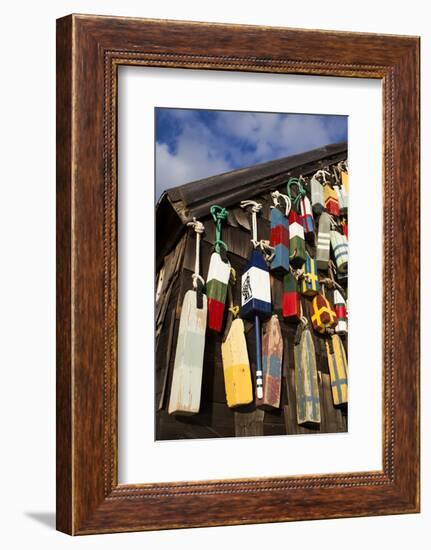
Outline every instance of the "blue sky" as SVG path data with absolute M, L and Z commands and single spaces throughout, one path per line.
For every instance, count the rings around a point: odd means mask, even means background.
M 156 200 L 165 189 L 217 174 L 302 152 L 331 143 L 347 140 L 347 116 L 334 115 L 290 114 L 184 109 L 156 108 L 155 116 L 156 130 Z

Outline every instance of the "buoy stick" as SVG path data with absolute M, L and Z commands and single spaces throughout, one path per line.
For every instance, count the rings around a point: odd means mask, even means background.
M 262 358 L 261 331 L 261 325 L 259 316 L 255 314 L 255 328 L 256 350 L 256 392 L 258 400 L 263 398 L 263 381 Z

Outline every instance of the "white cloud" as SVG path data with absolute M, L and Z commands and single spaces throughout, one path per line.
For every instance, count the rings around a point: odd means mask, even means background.
M 231 168 L 220 151 L 216 149 L 211 149 L 211 139 L 206 139 L 202 132 L 194 132 L 187 128 L 178 138 L 177 148 L 174 154 L 170 152 L 167 144 L 161 143 L 156 143 L 156 184 L 158 197 L 165 189 L 210 176 L 229 171 Z
M 325 145 L 333 141 L 333 126 L 326 124 L 323 116 L 315 115 L 285 115 L 266 113 L 217 112 L 217 116 L 209 125 L 196 116 L 194 111 L 180 110 L 172 110 L 172 116 L 178 119 L 181 125 L 181 134 L 177 137 L 175 153 L 171 153 L 166 143 L 156 143 L 156 173 L 157 191 L 158 197 L 164 189 L 231 170 L 237 167 L 244 167 L 301 152 Z

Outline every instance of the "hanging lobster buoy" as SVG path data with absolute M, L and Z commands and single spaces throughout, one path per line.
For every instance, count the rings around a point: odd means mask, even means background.
M 343 344 L 339 336 L 337 335 L 332 335 L 325 343 L 326 347 L 329 371 L 334 405 L 340 405 L 348 402 L 348 369 L 347 360 Z
M 333 329 L 337 325 L 338 319 L 335 311 L 325 296 L 321 294 L 317 294 L 313 299 L 311 306 L 311 319 L 314 330 L 321 334 L 325 333 L 329 329 Z
M 333 253 L 338 272 L 343 274 L 347 273 L 348 267 L 348 245 L 347 238 L 342 234 L 334 230 L 330 230 L 330 240 Z
M 335 311 L 337 315 L 338 322 L 335 328 L 335 332 L 338 334 L 347 334 L 347 318 L 346 303 L 340 291 L 336 289 L 334 291 L 334 303 Z
M 274 255 L 272 259 L 270 268 L 271 272 L 282 275 L 289 271 L 289 223 L 287 217 L 290 211 L 290 200 L 287 196 L 276 191 L 271 193 L 274 203 L 274 204 L 271 208 L 271 237 L 270 241 L 271 245 L 274 249 Z M 281 196 L 285 201 L 285 210 L 283 213 L 279 208 L 280 205 L 279 200 Z
M 325 206 L 323 186 L 318 178 L 325 178 L 325 174 L 326 174 L 324 170 L 320 170 L 312 176 L 310 181 L 311 193 L 311 198 L 312 210 L 316 215 L 320 215 L 323 211 Z
M 302 223 L 304 230 L 305 238 L 314 241 L 314 222 L 311 205 L 309 200 L 307 196 L 304 196 L 301 200 L 300 204 Z
M 182 305 L 178 334 L 168 410 L 168 414 L 193 414 L 199 412 L 200 406 L 206 326 L 207 322 L 207 297 L 203 293 L 204 279 L 199 275 L 200 257 L 200 237 L 204 230 L 203 224 L 195 219 L 187 225 L 194 228 L 196 235 L 195 271 L 192 277 L 193 283 L 193 290 L 188 290 L 185 294 Z
M 335 190 L 333 189 L 331 185 L 327 184 L 324 187 L 325 207 L 327 212 L 331 215 L 337 217 L 340 215 L 340 211 L 339 207 L 337 194 Z
M 289 229 L 290 243 L 289 247 L 290 255 L 290 263 L 294 268 L 301 268 L 305 261 L 305 254 L 306 250 L 305 246 L 304 231 L 300 214 L 292 210 L 289 212 Z
M 271 296 L 269 270 L 261 250 L 256 248 L 261 245 L 261 241 L 257 241 L 257 214 L 260 210 L 262 205 L 254 201 L 243 201 L 239 204 L 243 209 L 252 205 L 252 237 L 251 241 L 254 247 L 252 251 L 241 280 L 241 317 L 247 319 L 254 321 L 256 345 L 256 394 L 258 399 L 263 398 L 262 361 L 261 336 L 261 320 L 268 318 L 271 314 Z
M 216 236 L 214 246 L 214 251 L 211 256 L 206 285 L 206 292 L 208 300 L 208 328 L 217 332 L 221 331 L 222 327 L 227 291 L 230 276 L 231 268 L 229 261 L 226 254 L 227 250 L 227 246 L 221 239 L 221 224 L 227 218 L 228 212 L 226 209 L 214 204 L 210 210 L 212 216 L 216 225 Z
M 265 323 L 262 344 L 262 359 L 263 381 L 263 398 L 257 400 L 257 405 L 265 407 L 280 408 L 282 373 L 283 349 L 283 340 L 279 321 L 277 315 L 274 315 Z
M 251 374 L 246 341 L 245 337 L 243 320 L 237 317 L 239 311 L 239 307 L 233 305 L 232 296 L 232 292 L 229 286 L 228 292 L 230 300 L 229 314 L 233 319 L 227 331 L 226 337 L 222 343 L 221 348 L 225 388 L 226 398 L 228 407 L 235 407 L 248 404 L 253 401 L 253 394 Z
M 309 296 L 314 296 L 319 292 L 320 288 L 318 277 L 317 269 L 315 259 L 311 258 L 309 254 L 306 254 L 306 261 L 304 267 L 304 274 L 302 279 L 301 288 L 302 294 Z
M 335 188 L 337 195 L 338 202 L 339 206 L 340 215 L 345 215 L 347 214 L 348 206 L 348 199 L 343 186 L 341 185 Z
M 289 215 L 289 231 L 290 243 L 289 247 L 290 255 L 290 263 L 294 268 L 301 268 L 305 261 L 305 239 L 304 228 L 302 222 L 302 217 L 300 213 L 300 201 L 305 191 L 300 184 L 298 178 L 290 178 L 287 184 L 287 193 L 292 205 Z M 298 187 L 298 193 L 294 198 L 292 194 L 291 189 L 294 185 Z
M 315 350 L 312 336 L 307 326 L 307 320 L 304 317 L 298 327 L 295 338 L 294 354 L 296 397 L 297 421 L 299 425 L 311 423 L 319 425 L 321 420 L 319 391 L 317 370 L 316 363 Z
M 298 285 L 298 281 L 291 272 L 290 272 L 283 277 L 283 289 L 282 312 L 284 319 L 290 321 L 297 321 L 301 319 L 301 303 Z
M 327 270 L 330 256 L 330 234 L 331 222 L 330 215 L 323 211 L 319 219 L 318 230 L 317 244 L 316 253 L 316 262 L 318 270 Z

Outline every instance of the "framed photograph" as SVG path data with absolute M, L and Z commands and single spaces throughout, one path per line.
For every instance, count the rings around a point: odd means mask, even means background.
M 108 17 L 73 15 L 57 20 L 57 528 L 69 535 L 419 512 L 419 38 L 415 37 Z

